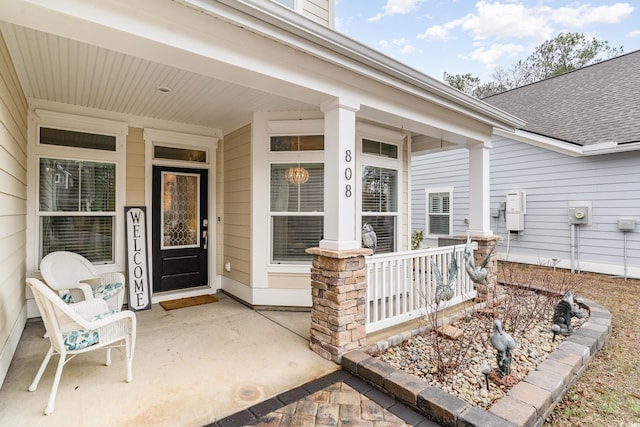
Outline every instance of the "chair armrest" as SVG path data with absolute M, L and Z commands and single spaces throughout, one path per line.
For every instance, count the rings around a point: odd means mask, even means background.
M 92 298 L 76 303 L 68 304 L 73 310 L 77 313 L 84 319 L 90 321 L 94 317 L 100 314 L 106 313 L 110 311 L 107 304 L 103 299 L 97 298 Z
M 102 285 L 109 284 L 113 284 L 120 283 L 125 284 L 125 279 L 124 274 L 117 272 L 113 272 L 109 273 L 105 273 L 100 276 L 100 280 Z
M 136 315 L 133 311 L 127 310 L 122 311 L 113 313 L 106 317 L 101 318 L 90 323 L 91 329 L 95 329 L 109 325 L 118 321 L 124 320 L 128 320 L 131 322 L 131 326 L 135 331 L 136 321 Z
M 76 295 L 82 294 L 84 300 L 88 300 L 93 299 L 93 292 L 91 286 L 85 283 L 77 283 L 69 284 L 68 289 L 71 293 L 75 300 Z

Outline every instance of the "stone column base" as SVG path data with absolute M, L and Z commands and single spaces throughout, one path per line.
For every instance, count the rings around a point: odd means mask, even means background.
M 318 248 L 309 248 L 306 252 L 314 255 L 311 273 L 312 301 L 310 340 L 310 348 L 324 358 L 340 363 L 343 355 L 350 351 L 362 348 L 366 345 L 365 312 L 366 286 L 366 272 L 365 257 L 373 252 L 369 249 L 361 249 L 337 251 Z

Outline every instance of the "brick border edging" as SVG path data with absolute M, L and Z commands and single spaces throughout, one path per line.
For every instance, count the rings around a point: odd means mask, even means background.
M 345 354 L 342 359 L 343 368 L 393 396 L 398 400 L 415 409 L 427 417 L 446 426 L 510 426 L 533 427 L 541 426 L 554 408 L 584 371 L 597 352 L 606 344 L 612 331 L 611 315 L 607 307 L 589 300 L 582 300 L 589 307 L 590 318 L 570 336 L 540 364 L 487 411 L 478 408 L 455 396 L 445 392 L 438 387 L 425 386 L 425 382 L 412 375 L 371 356 L 367 351 L 357 350 Z M 377 344 L 370 349 L 378 349 L 397 345 L 411 336 L 422 332 L 423 327 L 394 336 Z

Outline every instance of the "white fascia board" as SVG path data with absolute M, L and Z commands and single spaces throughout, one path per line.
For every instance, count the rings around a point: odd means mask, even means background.
M 614 141 L 610 141 L 608 142 L 599 143 L 595 144 L 591 144 L 583 147 L 583 154 L 586 156 L 616 153 L 640 150 L 640 143 L 631 143 L 620 145 Z
M 254 30 L 267 37 L 274 39 L 345 68 L 350 69 L 391 86 L 404 90 L 444 107 L 469 116 L 493 126 L 509 129 L 524 126 L 524 121 L 493 106 L 461 92 L 454 88 L 368 47 L 321 24 L 300 17 L 297 13 L 272 2 L 253 0 L 176 0 L 205 12 L 222 17 L 231 23 Z M 375 75 L 374 70 L 381 74 Z
M 583 155 L 582 147 L 578 146 L 574 146 L 562 141 L 521 130 L 516 130 L 512 132 L 501 130 L 503 129 L 494 129 L 494 134 L 503 137 L 546 149 L 571 156 L 576 157 Z
M 640 143 L 632 143 L 621 145 L 614 141 L 610 141 L 582 146 L 573 145 L 567 142 L 544 136 L 518 129 L 512 132 L 495 128 L 494 133 L 495 135 L 507 138 L 539 147 L 570 156 L 575 157 L 608 154 L 640 150 Z

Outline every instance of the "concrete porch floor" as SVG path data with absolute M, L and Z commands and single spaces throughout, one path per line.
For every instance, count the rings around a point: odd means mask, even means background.
M 104 350 L 78 356 L 66 364 L 61 379 L 53 415 L 45 416 L 43 412 L 49 395 L 58 357 L 52 358 L 36 392 L 27 390 L 49 346 L 49 340 L 43 338 L 44 327 L 41 321 L 28 322 L 0 393 L 0 426 L 188 426 L 201 427 L 337 370 L 340 366 L 317 355 L 308 348 L 310 312 L 255 311 L 218 292 L 219 302 L 169 311 L 154 303 L 152 310 L 137 312 L 137 338 L 133 368 L 134 381 L 126 384 L 124 358 L 120 351 L 112 350 L 113 364 L 108 367 L 104 365 Z

